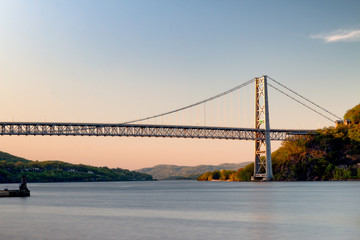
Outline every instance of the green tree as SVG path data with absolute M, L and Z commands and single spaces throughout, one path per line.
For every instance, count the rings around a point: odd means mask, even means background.
M 254 163 L 251 163 L 247 165 L 243 168 L 240 168 L 236 173 L 236 179 L 238 179 L 238 181 L 250 181 L 252 176 L 254 175 Z
M 234 173 L 235 171 L 230 170 L 226 170 L 224 169 L 220 171 L 220 180 L 224 181 L 229 180 L 230 175 Z
M 351 109 L 347 111 L 345 115 L 344 114 L 344 119 L 349 119 L 351 120 L 353 124 L 359 124 L 360 122 L 360 104 L 357 105 Z
M 350 126 L 348 134 L 349 138 L 352 140 L 360 143 L 360 124 L 355 124 L 351 126 Z
M 196 179 L 199 181 L 210 181 L 212 178 L 212 172 L 205 172 L 205 173 L 201 175 Z

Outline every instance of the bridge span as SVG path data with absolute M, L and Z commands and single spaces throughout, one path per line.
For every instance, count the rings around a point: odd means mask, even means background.
M 250 80 L 229 90 L 199 102 L 167 112 L 130 121 L 116 124 L 94 123 L 70 123 L 48 122 L 0 122 L 0 135 L 47 136 L 108 136 L 147 137 L 186 138 L 240 140 L 254 140 L 255 144 L 255 159 L 253 180 L 269 180 L 273 179 L 271 153 L 271 141 L 280 141 L 295 140 L 301 138 L 306 138 L 311 134 L 315 134 L 316 130 L 270 129 L 268 90 L 269 86 L 314 112 L 333 122 L 329 115 L 339 119 L 342 119 L 315 103 L 273 79 L 265 75 Z M 254 82 L 255 84 L 255 115 L 254 128 L 242 128 L 226 127 L 206 126 L 206 104 L 214 100 L 234 92 Z M 204 126 L 200 126 L 178 125 L 159 125 L 145 124 L 142 122 L 181 112 L 188 109 L 198 108 L 199 111 L 200 106 L 203 106 Z M 268 83 L 268 79 L 272 80 L 276 87 Z M 321 113 L 319 109 L 327 114 Z M 296 95 L 296 98 L 290 95 Z M 217 113 L 219 117 L 218 109 Z
M 219 139 L 236 140 L 265 140 L 265 129 L 247 128 L 209 127 L 211 126 L 189 126 L 159 125 L 137 124 L 107 124 L 85 123 L 61 123 L 39 122 L 0 122 L 0 135 L 31 135 L 35 136 L 39 135 L 46 136 L 110 136 L 145 137 L 158 137 L 181 138 Z M 269 131 L 271 140 L 276 140 L 280 141 L 297 139 L 300 136 L 315 132 L 315 130 L 302 130 L 280 129 L 270 129 Z

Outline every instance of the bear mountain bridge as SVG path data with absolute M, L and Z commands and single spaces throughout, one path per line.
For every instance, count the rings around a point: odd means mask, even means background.
M 104 123 L 70 123 L 48 122 L 0 122 L 0 135 L 4 135 L 63 136 L 116 136 L 139 137 L 158 137 L 181 138 L 217 139 L 236 140 L 255 140 L 255 151 L 254 180 L 271 180 L 273 177 L 272 171 L 271 150 L 271 141 L 282 141 L 293 140 L 305 137 L 316 132 L 313 130 L 277 129 L 270 129 L 268 95 L 268 86 L 269 86 L 323 117 L 333 122 L 335 121 L 319 111 L 320 110 L 333 117 L 340 119 L 339 117 L 273 79 L 265 75 L 261 77 L 252 79 L 225 92 L 199 102 L 171 111 L 156 115 L 121 123 L 112 124 Z M 173 114 L 202 105 L 231 93 L 244 87 L 255 82 L 255 128 L 249 128 L 220 127 L 208 126 L 168 125 L 164 124 L 138 124 L 141 122 Z M 285 89 L 303 100 L 299 100 L 284 91 L 279 89 L 279 86 Z M 278 86 L 276 87 L 268 82 L 269 79 Z

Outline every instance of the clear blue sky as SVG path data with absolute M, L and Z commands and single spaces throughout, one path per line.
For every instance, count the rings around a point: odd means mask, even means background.
M 131 0 L 127 1 L 13 1 L 1 0 L 0 5 L 0 121 L 121 122 L 174 109 L 214 95 L 255 77 L 267 74 L 340 116 L 347 110 L 360 102 L 360 1 L 214 1 L 210 0 L 168 1 Z M 2 150 L 36 160 L 57 159 L 66 161 L 131 168 L 150 166 L 159 163 L 185 164 L 190 165 L 252 160 L 252 142 L 222 142 L 202 140 L 115 139 L 14 137 L 1 137 Z M 316 128 L 333 124 L 327 120 L 317 116 L 274 92 L 271 96 L 271 126 L 278 128 Z M 139 155 L 127 149 L 145 149 L 146 157 Z M 219 145 L 219 156 L 209 150 Z M 158 145 L 166 146 L 168 153 L 164 153 Z M 179 156 L 183 151 L 188 153 L 184 157 Z

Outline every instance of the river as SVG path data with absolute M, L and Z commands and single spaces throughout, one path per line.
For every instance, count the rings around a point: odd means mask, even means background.
M 265 182 L 261 183 L 247 182 L 207 182 L 185 181 L 156 181 L 152 182 L 108 182 L 86 183 L 30 183 L 31 198 L 0 198 L 0 240 L 30 240 L 49 239 L 53 240 L 114 239 L 149 240 L 168 239 L 174 240 L 197 239 L 215 240 L 224 239 L 298 239 L 355 240 L 360 239 L 360 182 Z M 15 184 L 0 184 L 0 190 L 6 187 L 17 188 Z

